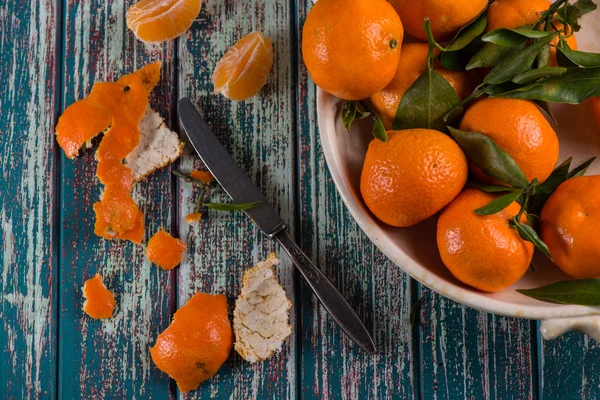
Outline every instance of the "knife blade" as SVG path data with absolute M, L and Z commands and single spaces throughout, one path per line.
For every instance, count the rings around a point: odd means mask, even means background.
M 298 246 L 286 230 L 287 226 L 284 221 L 270 204 L 258 188 L 235 162 L 232 157 L 199 114 L 196 108 L 188 98 L 181 98 L 178 103 L 178 112 L 181 125 L 192 145 L 208 169 L 223 188 L 236 203 L 261 202 L 257 207 L 244 211 L 252 220 L 268 237 L 277 241 L 290 256 L 294 265 L 300 272 L 324 307 L 347 335 L 360 347 L 370 354 L 374 354 L 376 350 L 374 342 L 370 334 L 358 316 L 346 300 Z

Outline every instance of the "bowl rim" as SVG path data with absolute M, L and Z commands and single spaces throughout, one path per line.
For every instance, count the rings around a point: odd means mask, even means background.
M 450 299 L 478 310 L 500 315 L 530 319 L 541 319 L 596 315 L 600 314 L 600 308 L 583 306 L 554 304 L 532 299 L 534 304 L 516 304 L 494 298 L 484 292 L 466 291 L 455 282 L 450 282 L 431 273 L 426 268 L 415 261 L 390 239 L 377 224 L 372 223 L 373 217 L 362 209 L 352 195 L 346 183 L 336 155 L 333 148 L 333 141 L 330 136 L 336 133 L 335 117 L 339 112 L 331 113 L 335 118 L 327 118 L 325 110 L 329 107 L 335 106 L 339 110 L 339 104 L 341 100 L 317 87 L 317 112 L 318 128 L 325 160 L 336 188 L 350 214 L 374 245 L 378 248 L 398 267 L 420 283 L 440 294 Z

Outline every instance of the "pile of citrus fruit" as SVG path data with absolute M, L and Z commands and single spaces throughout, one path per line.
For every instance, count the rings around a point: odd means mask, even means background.
M 583 176 L 593 159 L 571 170 L 571 158 L 557 167 L 560 143 L 551 123 L 550 103 L 587 104 L 600 122 L 600 74 L 600 54 L 578 51 L 574 33 L 580 29 L 580 17 L 596 9 L 592 1 L 503 0 L 489 1 L 410 0 L 319 0 L 310 10 L 302 32 L 302 57 L 310 75 L 318 87 L 343 100 L 342 120 L 348 130 L 355 119 L 372 118 L 374 137 L 366 153 L 359 186 L 366 206 L 380 221 L 395 227 L 409 227 L 438 214 L 437 243 L 441 260 L 458 280 L 481 291 L 496 292 L 515 284 L 528 270 L 536 247 L 567 274 L 576 278 L 600 277 L 600 176 Z

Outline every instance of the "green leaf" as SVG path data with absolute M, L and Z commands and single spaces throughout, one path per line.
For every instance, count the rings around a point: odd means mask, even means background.
M 475 210 L 475 213 L 479 215 L 488 215 L 495 214 L 501 211 L 507 207 L 515 201 L 522 195 L 522 191 L 514 191 L 496 198 L 489 203 L 485 206 Z
M 510 192 L 522 192 L 522 189 L 515 188 L 507 186 L 491 185 L 473 181 L 469 181 L 468 184 L 471 187 L 473 187 L 489 193 Z
M 415 329 L 418 325 L 417 321 L 417 317 L 420 313 L 421 308 L 424 301 L 424 296 L 423 296 L 412 305 L 409 315 L 409 318 L 411 331 L 414 331 Z
M 538 69 L 539 68 L 547 67 L 549 62 L 550 56 L 550 45 L 545 45 L 540 51 L 536 58 L 535 65 Z
M 500 28 L 487 33 L 482 37 L 482 41 L 489 43 L 494 43 L 501 46 L 508 47 L 513 47 L 525 44 L 527 42 L 531 39 L 537 39 L 544 38 L 553 33 L 551 32 L 541 31 L 524 28 L 510 29 L 504 28 Z
M 505 152 L 492 140 L 486 136 L 475 132 L 464 132 L 449 126 L 450 133 L 465 153 L 468 159 L 481 169 L 485 174 L 517 188 L 524 189 L 530 184 L 525 175 L 512 158 Z
M 552 76 L 556 76 L 564 74 L 567 70 L 567 68 L 555 67 L 543 67 L 536 69 L 532 69 L 525 72 L 516 76 L 511 80 L 512 82 L 520 85 L 529 83 L 543 77 Z
M 552 257 L 549 250 L 547 246 L 541 239 L 538 235 L 536 231 L 530 226 L 526 224 L 514 221 L 514 226 L 522 239 L 528 241 L 532 243 L 543 253 L 552 261 Z
M 394 130 L 421 128 L 433 129 L 441 131 L 446 131 L 446 125 L 454 123 L 462 114 L 462 108 L 456 113 L 452 114 L 451 122 L 445 122 L 443 117 L 460 103 L 460 99 L 452 87 L 441 75 L 434 71 L 425 71 L 411 86 L 404 94 L 397 110 L 396 116 L 393 125 Z
M 568 179 L 585 175 L 585 174 L 592 163 L 595 161 L 596 157 L 592 157 L 592 158 L 586 161 L 571 171 L 570 171 L 568 175 Z
M 574 50 L 570 49 L 567 44 L 563 45 L 559 45 L 557 48 L 557 57 L 559 52 L 563 56 L 569 61 L 573 64 L 587 68 L 598 67 L 600 66 L 600 54 L 596 53 L 586 52 Z
M 558 187 L 562 183 L 568 178 L 568 174 L 572 158 L 570 157 L 557 167 L 555 169 L 551 174 L 542 184 L 538 185 L 535 195 L 530 198 L 529 207 L 527 211 L 528 213 L 532 213 L 536 215 L 540 215 L 542 209 L 547 200 L 554 192 Z
M 206 203 L 203 205 L 213 210 L 222 211 L 243 211 L 252 209 L 258 206 L 262 202 L 253 202 L 249 203 L 228 203 L 230 204 L 222 203 Z
M 445 69 L 454 71 L 458 70 L 462 70 L 462 64 L 460 61 L 460 55 L 459 51 L 452 51 L 450 52 L 443 52 L 440 57 L 440 61 L 442 65 Z
M 511 47 L 506 47 L 491 43 L 486 43 L 480 50 L 476 52 L 468 63 L 465 68 L 467 70 L 476 69 L 474 68 L 492 67 L 496 66 L 501 60 L 521 50 L 525 46 Z
M 478 17 L 469 24 L 463 27 L 457 34 L 454 39 L 445 49 L 446 52 L 452 52 L 460 50 L 464 48 L 472 42 L 476 38 L 484 32 L 487 26 L 487 16 L 486 9 Z
M 561 20 L 572 28 L 573 32 L 578 32 L 580 29 L 579 19 L 583 16 L 583 10 L 577 6 L 566 3 L 558 10 L 558 14 Z
M 530 69 L 537 56 L 544 46 L 549 43 L 556 36 L 556 32 L 551 34 L 541 39 L 537 42 L 501 60 L 484 79 L 483 83 L 492 84 L 500 84 L 511 80 L 516 76 L 525 72 Z
M 517 289 L 517 292 L 536 299 L 563 304 L 567 304 L 589 306 L 600 306 L 600 279 L 586 279 L 582 280 L 577 280 L 563 281 L 532 289 Z
M 597 6 L 592 0 L 579 0 L 574 3 L 574 5 L 582 10 L 582 14 L 584 15 L 595 10 L 596 10 Z
M 387 142 L 388 139 L 387 132 L 382 122 L 378 117 L 374 121 L 372 129 L 372 133 L 375 138 L 383 142 Z
M 548 78 L 517 89 L 512 90 L 499 94 L 490 94 L 491 97 L 498 97 L 537 100 L 547 101 L 553 103 L 561 103 L 578 104 L 591 97 L 600 96 L 600 67 L 593 68 L 568 68 L 566 72 L 562 75 Z
M 353 121 L 363 119 L 369 116 L 371 114 L 368 112 L 361 112 L 356 101 L 345 101 L 343 105 L 342 116 L 342 121 L 347 130 L 350 131 L 351 127 Z
M 534 101 L 540 108 L 546 112 L 546 113 L 552 120 L 557 126 L 558 124 L 558 123 L 552 111 L 548 102 L 544 101 L 543 101 L 538 100 Z

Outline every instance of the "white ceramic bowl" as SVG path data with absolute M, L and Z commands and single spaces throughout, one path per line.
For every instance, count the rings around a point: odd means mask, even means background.
M 553 338 L 569 330 L 581 330 L 600 341 L 600 308 L 555 304 L 539 301 L 517 293 L 514 289 L 535 287 L 570 278 L 539 254 L 534 257 L 534 270 L 528 271 L 522 279 L 514 285 L 498 293 L 488 294 L 473 289 L 457 281 L 441 262 L 436 245 L 435 232 L 437 215 L 411 228 L 394 228 L 378 221 L 367 209 L 360 195 L 359 180 L 365 153 L 371 139 L 370 124 L 360 121 L 355 123 L 350 133 L 341 124 L 341 101 L 319 89 L 318 94 L 318 125 L 326 160 L 337 189 L 353 217 L 379 249 L 398 266 L 416 280 L 439 293 L 458 302 L 486 312 L 522 318 L 544 320 L 541 331 L 546 339 Z M 556 105 L 552 107 L 559 126 L 554 126 L 559 136 L 561 147 L 559 163 L 573 155 L 573 166 L 593 156 L 600 156 L 600 131 L 585 105 Z M 600 10 L 585 16 L 582 25 L 584 29 L 576 35 L 581 50 L 600 52 Z M 600 159 L 590 169 L 588 174 L 600 174 Z

